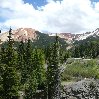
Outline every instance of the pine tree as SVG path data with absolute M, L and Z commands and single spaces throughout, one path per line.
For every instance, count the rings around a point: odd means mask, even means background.
M 25 89 L 25 99 L 32 99 L 34 96 L 36 92 L 38 84 L 37 83 L 37 79 L 35 73 L 36 75 L 36 71 L 34 69 L 33 72 L 32 72 L 30 77 L 29 78 L 28 84 Z
M 18 63 L 18 68 L 21 72 L 24 68 L 24 64 L 25 58 L 25 46 L 23 41 L 21 41 L 18 47 L 18 52 L 17 50 L 18 55 L 18 59 L 17 57 Z
M 21 41 L 19 45 L 17 53 L 18 53 L 17 64 L 18 62 L 18 70 L 20 71 L 21 75 L 21 85 L 24 85 L 27 80 L 27 70 L 25 62 L 26 56 L 26 52 L 25 45 L 23 41 Z
M 36 72 L 35 65 L 33 61 L 33 50 L 31 44 L 31 40 L 28 39 L 28 40 L 25 53 L 25 70 L 26 80 L 27 82 L 26 83 L 25 92 L 26 96 L 25 94 L 25 99 L 29 99 L 33 98 L 34 95 L 37 89 L 37 84 L 38 86 L 37 81 Z
M 36 70 L 36 73 L 38 84 L 41 85 L 45 79 L 45 66 L 44 68 L 45 62 L 44 55 L 40 49 L 35 49 L 34 52 L 33 62 L 34 66 L 34 70 Z
M 16 70 L 12 67 L 10 67 L 6 66 L 4 73 L 2 76 L 3 80 L 3 91 L 4 89 L 3 95 L 3 99 L 17 99 L 19 95 L 18 96 L 19 84 L 19 77 L 16 72 Z
M 70 56 L 70 52 L 66 50 L 66 52 L 64 54 L 64 61 L 65 63 Z
M 6 48 L 5 50 L 4 46 L 1 47 L 0 58 L 0 62 L 4 64 L 6 63 Z
M 80 56 L 80 51 L 79 53 L 80 49 L 79 51 L 79 46 L 75 46 L 74 53 L 74 58 L 79 58 Z
M 16 67 L 16 58 L 14 57 L 16 57 L 14 53 L 13 42 L 12 36 L 10 35 L 12 35 L 11 31 L 11 27 L 9 31 L 8 41 L 8 45 L 6 49 L 6 53 L 4 56 L 3 54 L 1 55 L 2 59 L 2 61 L 1 62 L 5 64 L 5 68 L 3 72 L 2 77 L 3 81 L 2 79 L 3 85 L 3 99 L 17 99 L 18 98 L 19 84 L 19 78 Z
M 32 40 L 28 39 L 25 53 L 25 68 L 26 72 L 25 70 L 26 74 L 27 78 L 30 78 L 28 77 L 30 76 L 32 71 L 33 71 L 33 50 L 31 45 L 31 41 Z M 27 79 L 27 80 L 28 80 L 29 79 Z
M 31 68 L 29 81 L 29 85 L 27 89 L 26 90 L 26 99 L 30 99 L 33 98 L 33 94 L 34 96 L 37 89 L 43 90 L 45 89 L 41 89 L 45 87 L 45 71 L 44 66 L 45 62 L 43 53 L 40 51 L 42 50 L 40 50 L 36 48 L 35 48 L 33 52 L 33 62 L 32 60 L 33 64 L 32 62 L 33 66 L 31 64 L 32 67 Z
M 0 99 L 3 99 L 4 92 L 3 85 L 3 77 L 2 77 L 4 73 L 5 68 L 5 64 L 2 64 L 0 61 Z
M 59 95 L 61 94 L 60 91 L 61 84 L 60 73 L 60 65 L 59 54 L 60 46 L 59 48 L 58 36 L 56 35 L 55 43 L 51 46 L 50 46 L 49 50 L 48 65 L 47 72 L 48 78 L 47 76 L 48 80 L 48 99 L 60 99 L 61 96 Z

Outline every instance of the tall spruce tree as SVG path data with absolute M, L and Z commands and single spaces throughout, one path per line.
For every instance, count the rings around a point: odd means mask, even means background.
M 34 96 L 36 92 L 38 84 L 37 83 L 37 79 L 35 73 L 36 75 L 36 71 L 34 69 L 29 78 L 28 85 L 25 89 L 25 99 L 33 99 Z
M 21 41 L 18 47 L 17 54 L 18 52 L 18 58 L 17 56 L 18 64 L 18 68 L 21 72 L 24 68 L 24 64 L 25 60 L 24 62 L 25 58 L 25 48 L 24 43 L 25 42 Z
M 27 79 L 26 77 L 27 82 L 26 82 L 28 86 L 26 86 L 25 91 L 25 95 L 26 93 L 25 98 L 26 99 L 32 99 L 36 91 L 37 87 L 37 82 L 36 71 L 34 67 L 35 67 L 35 65 L 33 61 L 33 50 L 31 45 L 31 41 L 32 40 L 28 39 L 26 48 L 25 57 L 25 67 L 26 73 Z
M 0 62 L 3 64 L 7 63 L 6 62 L 6 50 L 4 46 L 1 46 L 0 58 Z
M 33 58 L 32 62 L 33 62 L 31 66 L 33 66 L 31 68 L 29 82 L 28 88 L 26 90 L 26 99 L 30 99 L 33 98 L 34 94 L 35 96 L 36 91 L 38 88 L 39 87 L 40 88 L 45 84 L 44 80 L 45 82 L 45 75 L 44 62 L 45 64 L 44 60 L 44 56 L 41 51 L 42 50 L 36 49 L 34 49 L 33 54 Z M 39 89 L 41 90 L 43 89 Z
M 60 46 L 59 48 L 58 36 L 56 35 L 55 41 L 53 45 L 51 46 L 50 46 L 49 50 L 48 54 L 49 52 L 48 61 L 48 66 L 47 70 L 48 78 L 47 76 L 48 80 L 48 99 L 60 99 L 61 97 L 60 89 L 61 85 L 60 70 L 60 65 L 59 54 Z
M 3 87 L 3 99 L 17 99 L 18 98 L 19 84 L 19 77 L 17 72 L 15 63 L 16 63 L 14 51 L 13 44 L 12 34 L 11 31 L 12 30 L 10 27 L 8 39 L 8 44 L 6 50 L 6 56 L 2 55 L 4 54 L 1 55 L 2 59 L 1 63 L 2 62 L 4 64 L 5 68 L 3 71 L 2 77 Z
M 18 66 L 18 70 L 20 71 L 21 75 L 21 85 L 24 85 L 27 79 L 27 70 L 25 62 L 25 56 L 26 58 L 25 51 L 26 53 L 25 45 L 23 41 L 21 41 L 19 45 L 17 53 L 18 53 L 18 60 L 17 58 L 18 62 L 17 60 Z
M 3 99 L 4 92 L 3 85 L 3 75 L 5 68 L 5 64 L 2 64 L 0 61 L 0 99 Z
M 31 45 L 31 41 L 32 40 L 28 39 L 26 47 L 25 56 L 25 64 L 26 74 L 28 78 L 30 77 L 31 73 L 33 70 L 33 50 Z M 27 80 L 28 80 L 28 79 L 27 78 Z
M 45 66 L 45 61 L 43 52 L 39 49 L 35 48 L 34 53 L 33 62 L 34 66 L 34 70 L 36 70 L 36 75 L 39 86 L 40 85 L 43 83 L 44 83 L 45 77 L 45 69 L 44 64 Z

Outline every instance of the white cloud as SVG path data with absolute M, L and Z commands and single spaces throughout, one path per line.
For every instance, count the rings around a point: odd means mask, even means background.
M 0 16 L 1 18 L 5 18 L 5 21 L 0 23 L 0 27 L 8 27 L 12 26 L 13 28 L 26 27 L 31 27 L 36 29 L 40 31 L 57 32 L 66 32 L 79 33 L 87 31 L 91 31 L 97 28 L 99 28 L 99 2 L 95 3 L 95 1 L 92 5 L 92 2 L 89 0 L 64 0 L 60 2 L 61 1 L 56 1 L 56 2 L 53 0 L 47 0 L 48 3 L 44 6 L 41 7 L 40 6 L 38 10 L 34 8 L 32 4 L 22 2 L 24 1 L 22 0 L 0 0 Z

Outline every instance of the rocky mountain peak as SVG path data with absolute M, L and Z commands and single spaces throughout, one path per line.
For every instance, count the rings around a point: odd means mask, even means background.
M 36 35 L 36 30 L 31 28 L 20 28 L 16 30 L 12 30 L 12 34 L 13 34 L 12 38 L 16 41 L 22 41 L 20 40 L 26 41 L 24 40 L 32 39 L 30 40 L 36 39 L 37 33 Z M 1 42 L 6 41 L 7 41 L 8 37 L 7 39 L 8 33 L 9 32 L 4 32 L 6 33 L 1 33 L 0 36 Z

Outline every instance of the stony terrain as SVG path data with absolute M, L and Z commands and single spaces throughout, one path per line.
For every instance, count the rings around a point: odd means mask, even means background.
M 99 99 L 99 80 L 92 79 L 88 79 L 84 78 L 86 79 L 76 82 L 75 82 L 71 84 L 71 83 L 68 85 L 64 85 L 63 88 L 62 99 Z

